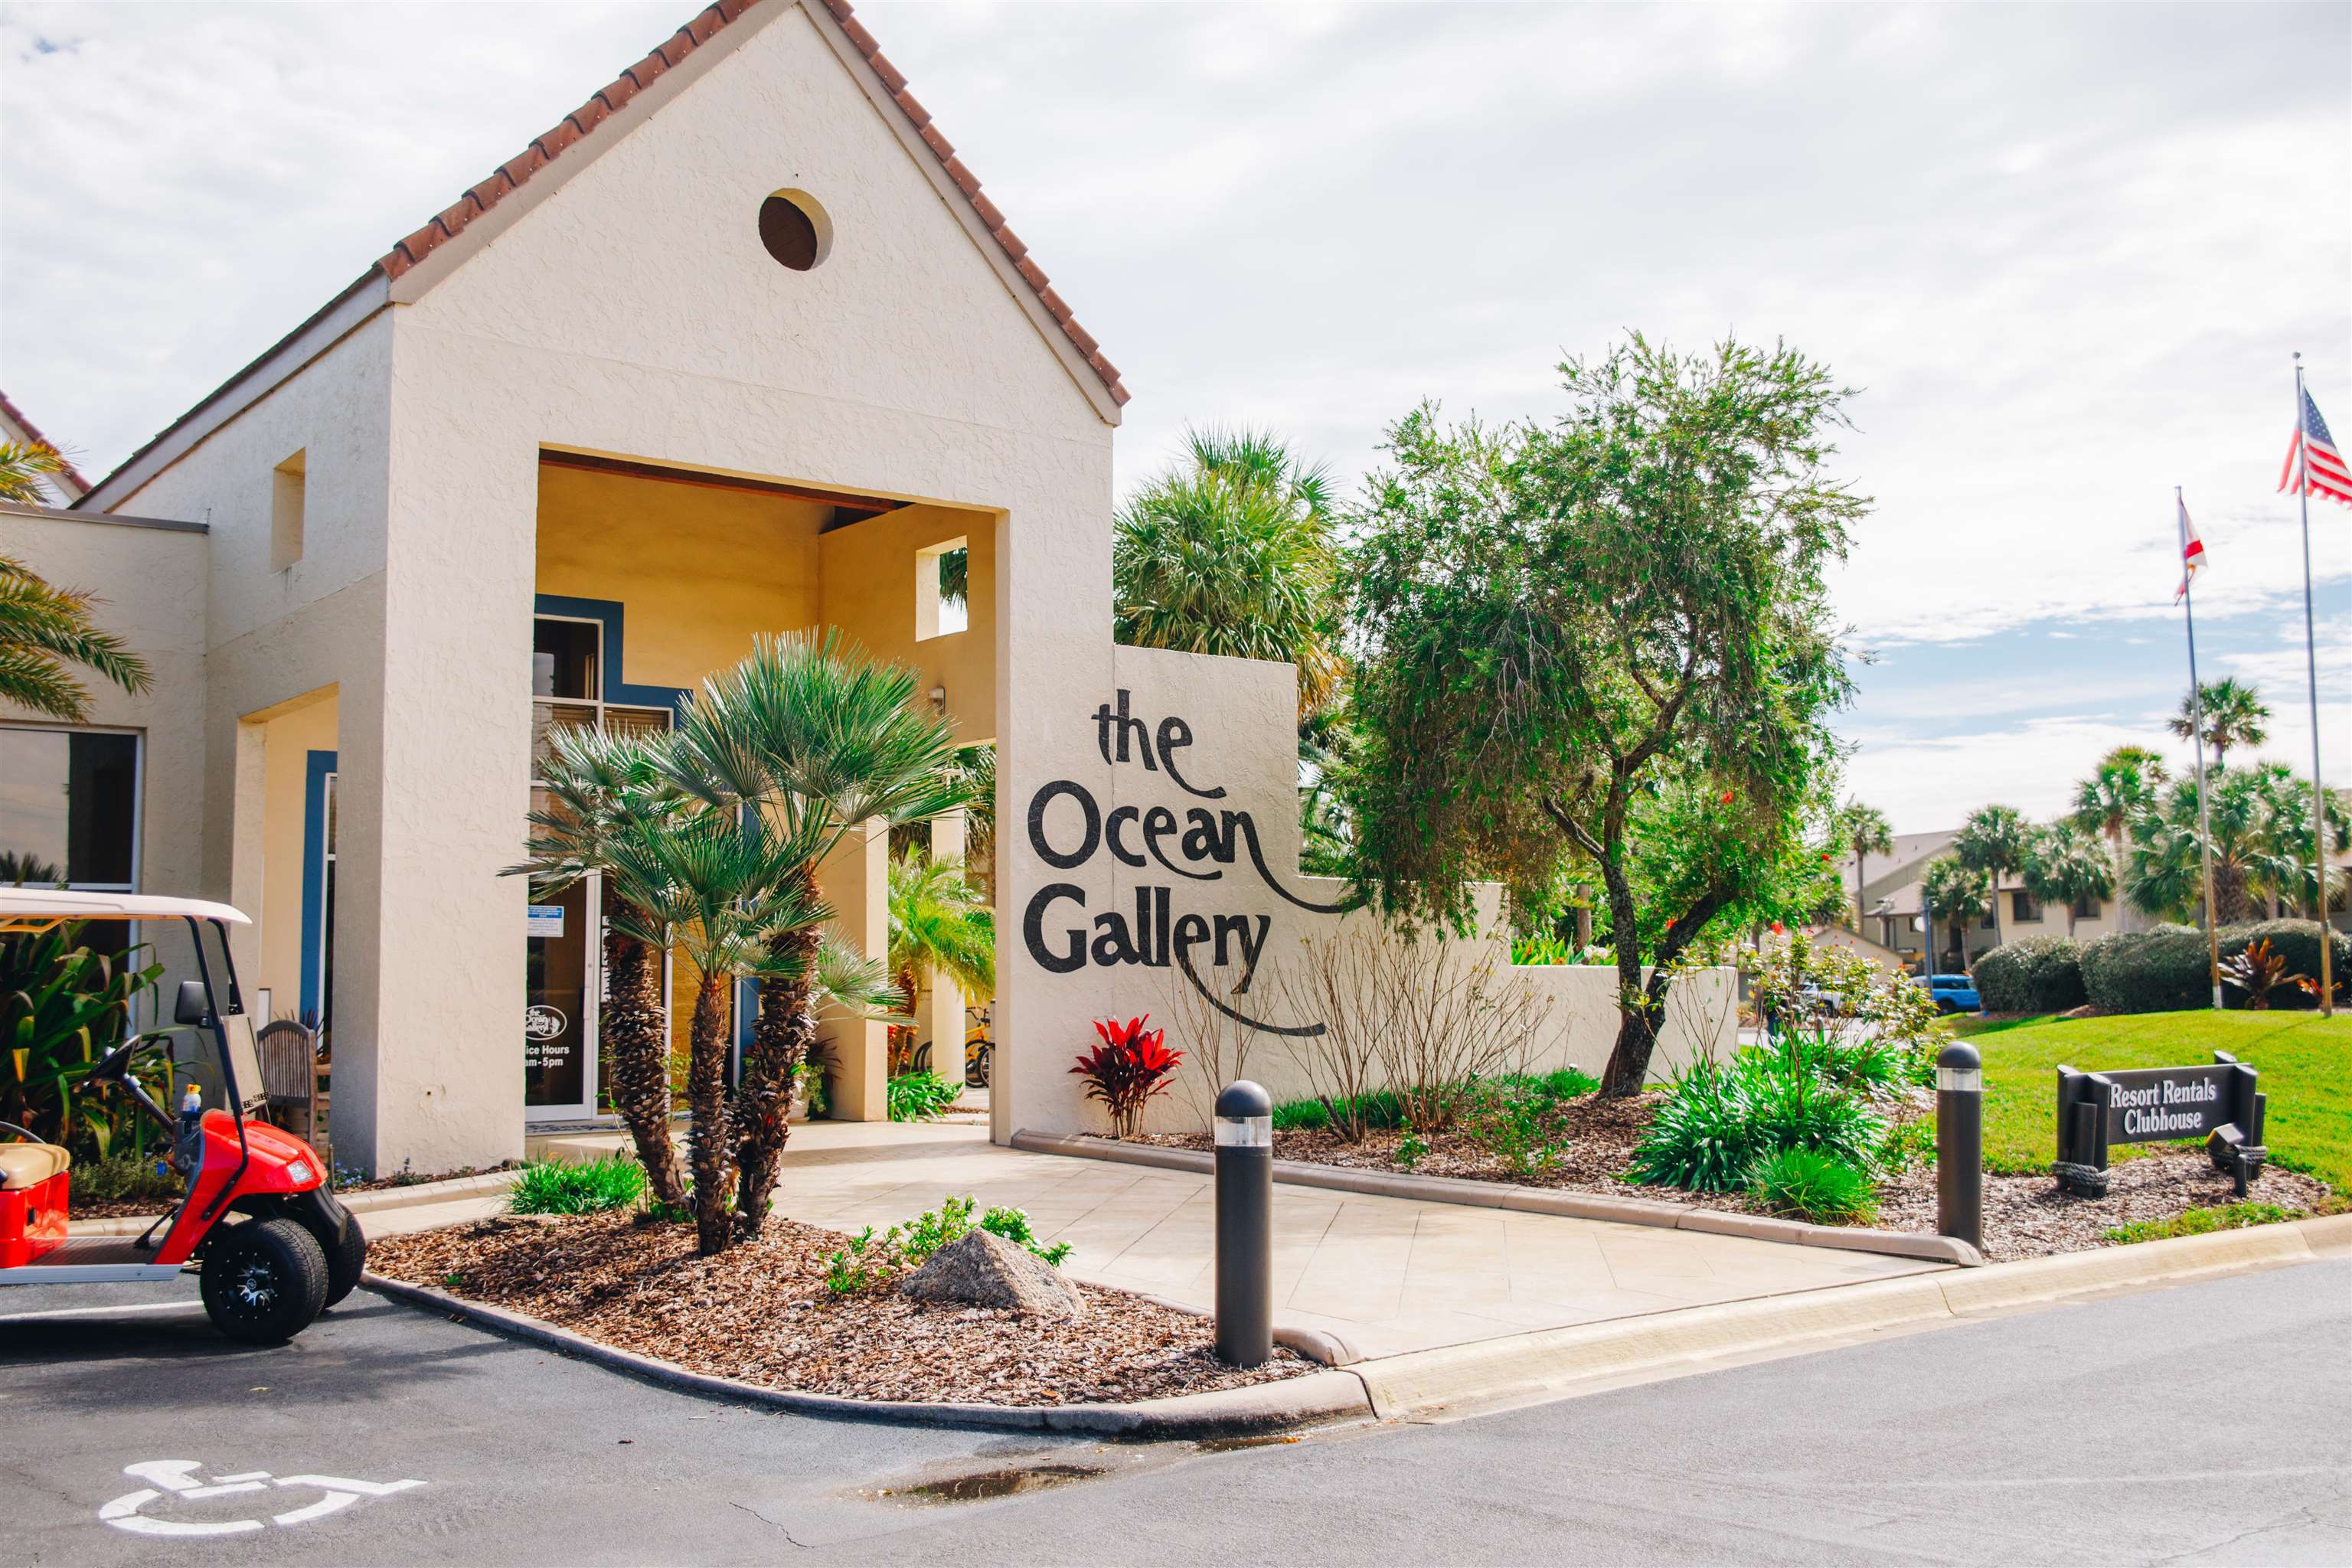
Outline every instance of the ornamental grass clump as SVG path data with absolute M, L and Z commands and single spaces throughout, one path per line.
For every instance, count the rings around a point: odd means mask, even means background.
M 625 1153 L 581 1163 L 563 1163 L 543 1159 L 524 1164 L 510 1196 L 510 1211 L 517 1214 L 572 1215 L 604 1212 L 635 1205 L 646 1190 L 646 1173 L 642 1164 Z
M 1864 1223 L 1876 1215 L 1873 1179 L 1862 1165 L 1812 1150 L 1790 1149 L 1768 1156 L 1756 1165 L 1751 1190 L 1759 1202 L 1777 1214 L 1800 1215 L 1817 1224 Z
M 1788 1150 L 1811 1151 L 1864 1168 L 1884 1139 L 1886 1122 L 1869 1112 L 1853 1092 L 1825 1081 L 1815 1058 L 1800 1049 L 1761 1047 L 1741 1051 L 1727 1063 L 1703 1059 L 1678 1074 L 1635 1152 L 1628 1174 L 1636 1182 L 1715 1194 L 1748 1190 L 1761 1162 Z
M 1120 1024 L 1116 1019 L 1094 1024 L 1099 1043 L 1076 1059 L 1071 1072 L 1087 1079 L 1086 1097 L 1100 1102 L 1109 1114 L 1115 1138 L 1134 1137 L 1148 1101 L 1167 1091 L 1173 1072 L 1185 1055 L 1164 1045 L 1165 1029 L 1144 1031 L 1149 1014 Z

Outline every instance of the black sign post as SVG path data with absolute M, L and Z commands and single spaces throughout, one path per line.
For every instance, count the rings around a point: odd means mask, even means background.
M 2052 1169 L 2063 1191 L 2086 1198 L 2105 1197 L 2110 1188 L 2108 1148 L 2110 1144 L 2204 1138 L 2214 1169 L 2233 1174 L 2236 1194 L 2242 1198 L 2259 1174 L 2267 1152 L 2261 1142 L 2266 1097 L 2258 1091 L 2256 1069 L 2218 1051 L 2213 1065 L 2084 1073 L 2064 1065 L 2057 1068 L 2057 1161 Z

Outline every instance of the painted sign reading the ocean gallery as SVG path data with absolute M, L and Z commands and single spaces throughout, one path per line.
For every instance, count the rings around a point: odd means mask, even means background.
M 1089 910 L 1087 890 L 1073 882 L 1047 882 L 1029 899 L 1022 917 L 1022 937 L 1028 954 L 1049 973 L 1071 973 L 1092 964 L 1175 968 L 1220 1010 L 1264 1030 L 1290 1035 L 1320 1035 L 1323 1025 L 1281 1026 L 1244 1016 L 1223 998 L 1247 994 L 1266 948 L 1273 917 L 1261 911 L 1175 910 L 1176 894 L 1187 890 L 1189 902 L 1205 889 L 1183 889 L 1184 883 L 1215 884 L 1245 861 L 1263 886 L 1291 904 L 1314 913 L 1343 914 L 1353 903 L 1309 900 L 1282 885 L 1266 864 L 1257 825 L 1249 812 L 1215 805 L 1185 806 L 1116 805 L 1108 809 L 1084 784 L 1060 778 L 1039 787 L 1029 802 L 1025 820 L 1031 847 L 1041 860 L 1057 869 L 1076 870 L 1106 853 L 1127 868 L 1170 878 L 1136 884 L 1131 907 Z M 1130 712 L 1130 691 L 1121 689 L 1092 714 L 1104 763 L 1160 774 L 1194 801 L 1218 803 L 1228 798 L 1223 785 L 1206 785 L 1187 774 L 1195 731 L 1182 716 L 1161 716 L 1156 725 Z M 1201 964 L 1234 972 L 1213 988 L 1201 975 Z

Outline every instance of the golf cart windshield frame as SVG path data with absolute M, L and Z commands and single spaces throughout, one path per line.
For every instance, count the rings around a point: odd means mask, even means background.
M 241 1163 L 228 1182 L 222 1184 L 200 1218 L 209 1223 L 237 1186 L 252 1161 L 243 1110 L 243 1097 L 224 1017 L 244 1015 L 244 1005 L 225 921 L 188 915 L 183 917 L 189 930 L 200 979 L 207 999 L 205 1024 L 209 1026 L 223 1084 L 226 1109 L 236 1125 Z M 223 1006 L 220 988 L 215 985 L 203 935 L 205 925 L 214 928 L 218 942 L 222 969 L 226 982 L 226 1007 Z

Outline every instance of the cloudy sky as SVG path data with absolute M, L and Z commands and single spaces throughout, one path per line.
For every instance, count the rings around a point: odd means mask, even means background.
M 1840 463 L 1877 500 L 1838 585 L 1864 668 L 1849 783 L 1906 830 L 1939 826 L 1990 799 L 2047 814 L 2101 751 L 2126 740 L 2154 743 L 2187 681 L 2172 561 L 2171 487 L 2183 486 L 2214 562 L 2199 592 L 2204 672 L 2255 678 L 2277 709 L 2270 752 L 2307 765 L 2298 531 L 2292 503 L 2273 492 L 2292 415 L 2290 351 L 2303 350 L 2321 407 L 2352 436 L 2352 7 L 2331 5 L 935 5 L 873 2 L 860 11 L 1136 392 L 1117 447 L 1122 485 L 1160 465 L 1187 421 L 1268 424 L 1350 479 L 1379 462 L 1382 427 L 1424 395 L 1491 419 L 1540 417 L 1559 405 L 1551 365 L 1633 328 L 1695 347 L 1726 332 L 1796 342 L 1859 389 Z M 93 473 L 110 467 L 684 18 L 685 4 L 221 5 L 0 5 L 0 384 Z M 2336 783 L 2352 782 L 2352 511 L 2315 513 L 2324 734 Z

